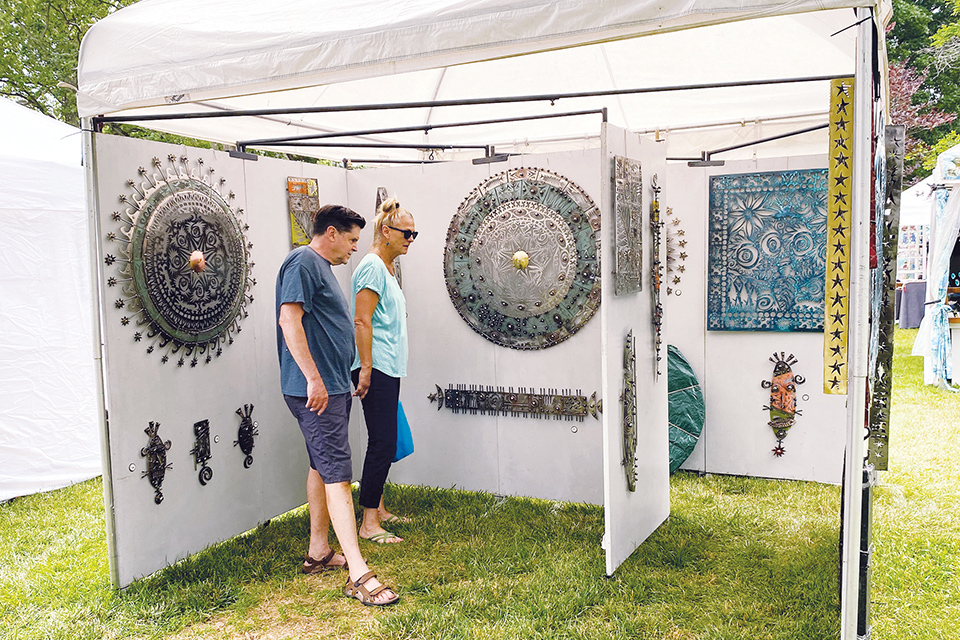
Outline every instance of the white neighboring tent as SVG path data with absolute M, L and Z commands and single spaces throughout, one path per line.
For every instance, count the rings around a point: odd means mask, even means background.
M 101 474 L 99 428 L 96 413 L 85 193 L 79 130 L 4 99 L 0 99 L 0 118 L 4 143 L 0 155 L 0 308 L 0 500 L 55 489 Z

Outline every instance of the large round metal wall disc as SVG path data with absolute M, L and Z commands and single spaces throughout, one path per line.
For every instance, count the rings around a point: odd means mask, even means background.
M 446 285 L 454 306 L 469 326 L 490 341 L 511 348 L 528 350 L 547 348 L 565 340 L 578 331 L 595 313 L 600 303 L 600 214 L 590 197 L 578 186 L 560 175 L 541 169 L 512 170 L 493 176 L 473 190 L 461 204 L 448 229 L 444 260 Z
M 161 349 L 161 363 L 178 356 L 177 364 L 196 366 L 202 354 L 204 363 L 221 354 L 223 344 L 231 344 L 246 313 L 245 306 L 254 299 L 249 292 L 255 281 L 250 275 L 249 249 L 253 247 L 245 238 L 246 225 L 238 219 L 243 210 L 234 210 L 230 203 L 235 195 L 225 189 L 225 179 L 214 180 L 213 169 L 205 169 L 201 160 L 192 168 L 187 158 L 170 156 L 166 168 L 155 157 L 152 170 L 139 169 L 140 179 L 127 181 L 134 194 L 120 197 L 128 206 L 123 212 L 114 212 L 112 219 L 120 224 L 118 232 L 109 232 L 106 240 L 120 243 L 117 256 L 108 253 L 105 258 L 107 265 L 116 265 L 119 277 L 109 277 L 106 282 L 110 288 L 119 285 L 123 295 L 113 305 L 127 314 L 120 319 L 121 324 L 139 327 L 133 337 L 136 342 L 146 342 L 148 354 Z

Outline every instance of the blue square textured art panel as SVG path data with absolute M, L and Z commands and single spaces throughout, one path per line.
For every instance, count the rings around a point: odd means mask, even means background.
M 713 176 L 710 183 L 710 215 L 707 330 L 822 331 L 823 327 L 827 185 L 827 169 L 816 169 Z

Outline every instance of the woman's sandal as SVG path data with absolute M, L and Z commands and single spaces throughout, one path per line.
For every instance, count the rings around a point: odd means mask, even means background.
M 365 583 L 376 576 L 373 571 L 369 571 L 355 581 L 350 581 L 349 576 L 344 589 L 344 594 L 348 597 L 357 599 L 366 606 L 376 606 L 383 607 L 392 605 L 399 601 L 399 596 L 394 591 L 393 598 L 378 603 L 376 596 L 385 590 L 393 590 L 383 584 L 369 591 L 365 586 Z
M 386 519 L 380 521 L 382 524 L 387 525 L 408 524 L 412 522 L 411 518 L 400 516 L 394 515 Z
M 305 574 L 315 574 L 334 570 L 349 569 L 345 560 L 343 564 L 331 564 L 331 561 L 335 555 L 335 551 L 331 549 L 324 557 L 318 560 L 308 555 L 306 556 L 302 565 L 302 572 Z
M 391 532 L 384 530 L 383 532 L 367 537 L 360 536 L 360 539 L 369 541 L 378 544 L 395 544 L 403 540 Z M 397 537 L 397 542 L 388 542 L 388 540 L 392 539 Z

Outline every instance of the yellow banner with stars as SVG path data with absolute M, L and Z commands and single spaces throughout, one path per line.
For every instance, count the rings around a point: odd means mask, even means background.
M 847 391 L 847 338 L 848 334 L 852 187 L 853 152 L 852 148 L 854 85 L 853 77 L 831 80 L 831 97 L 830 101 L 827 233 L 824 316 L 824 393 L 845 395 Z

